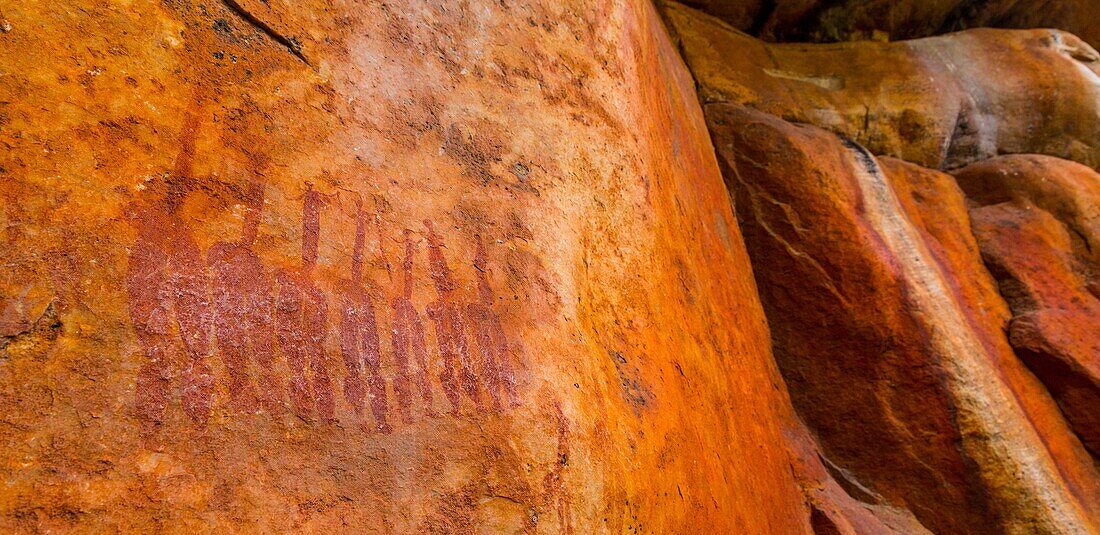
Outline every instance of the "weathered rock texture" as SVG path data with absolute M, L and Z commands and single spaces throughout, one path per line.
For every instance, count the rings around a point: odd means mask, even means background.
M 883 496 L 865 487 L 850 473 L 826 458 L 817 446 L 817 441 L 804 425 L 793 418 L 785 429 L 788 446 L 793 452 L 791 463 L 792 469 L 810 507 L 810 524 L 814 534 L 909 534 L 918 535 L 931 533 L 910 511 L 887 502 Z
M 1100 162 L 1100 54 L 1073 35 L 1055 30 L 974 30 L 943 36 L 896 43 L 861 42 L 826 45 L 768 44 L 733 29 L 713 18 L 673 3 L 664 10 L 698 84 L 701 100 L 746 105 L 790 120 L 817 125 L 849 137 L 874 152 L 935 168 L 957 167 L 1004 153 L 1041 153 L 1073 160 L 1095 168 Z
M 1100 478 L 1092 459 L 1071 432 L 1050 396 L 1014 356 L 1002 331 L 1008 313 L 981 261 L 973 237 L 969 234 L 964 197 L 950 176 L 895 160 L 878 161 L 860 145 L 820 129 L 788 123 L 771 115 L 730 104 L 710 104 L 705 108 L 723 169 L 733 192 L 775 342 L 775 352 L 797 407 L 820 438 L 830 458 L 891 504 L 903 505 L 935 533 L 1036 533 L 1091 532 L 1100 509 Z
M 1100 328 L 1100 286 L 1097 278 L 1100 262 L 1100 174 L 1072 162 L 1038 156 L 1006 156 L 975 164 L 957 172 L 956 177 L 973 203 L 972 226 L 986 260 L 1013 312 L 1008 336 L 1017 353 L 1052 392 L 1077 434 L 1094 455 L 1100 458 Z
M 1087 0 L 845 0 L 838 1 L 802 0 L 767 1 L 763 0 L 685 0 L 685 4 L 698 8 L 725 21 L 737 28 L 771 41 L 810 41 L 819 42 L 856 40 L 869 38 L 911 39 L 977 27 L 1013 28 L 1059 28 L 1078 35 L 1094 46 L 1100 46 L 1100 12 L 1094 2 Z
M 1087 166 L 1047 156 L 992 157 L 1008 152 L 1039 152 L 1097 165 L 1098 88 L 1095 50 L 1071 35 L 1051 30 L 966 32 L 902 43 L 867 42 L 835 45 L 766 44 L 685 7 L 669 3 L 664 12 L 696 79 L 723 173 L 733 195 L 771 328 L 777 357 L 797 409 L 821 443 L 836 479 L 853 496 L 874 496 L 888 506 L 905 508 L 934 533 L 1093 533 L 1100 529 L 1100 480 L 1096 460 L 1097 355 L 1095 294 L 1096 174 Z M 929 168 L 954 168 L 973 163 L 954 177 Z
M 884 525 L 831 484 L 831 505 L 806 503 L 829 479 L 812 444 L 784 445 L 799 433 L 777 370 L 747 258 L 688 75 L 648 2 L 372 3 L 254 1 L 125 3 L 86 1 L 8 3 L 0 43 L 2 295 L 0 378 L 0 529 L 6 532 L 599 532 L 806 533 L 815 525 Z M 912 526 L 912 518 L 890 509 L 888 522 Z M 795 475 L 791 455 L 807 455 Z
M 0 531 L 14 532 L 794 533 L 1098 533 L 1097 175 L 1100 55 L 1073 35 L 1053 30 L 979 31 L 899 44 L 768 45 L 677 4 L 667 6 L 671 40 L 651 3 L 644 1 L 346 3 L 333 1 L 14 2 L 0 13 Z M 880 3 L 725 3 L 757 33 L 835 38 L 880 20 Z M 939 9 L 970 9 L 956 1 L 913 5 L 912 19 L 935 20 Z

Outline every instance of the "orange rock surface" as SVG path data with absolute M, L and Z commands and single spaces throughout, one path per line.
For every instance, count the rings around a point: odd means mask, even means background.
M 977 30 L 899 43 L 861 42 L 831 45 L 767 44 L 691 9 L 669 2 L 663 12 L 697 81 L 714 142 L 745 235 L 775 343 L 775 353 L 799 413 L 820 439 L 825 462 L 850 496 L 909 510 L 935 533 L 1092 533 L 1100 529 L 1100 481 L 1095 460 L 1098 397 L 1096 364 L 1100 311 L 1094 306 L 1097 282 L 1096 175 L 1087 166 L 1046 156 L 993 157 L 1003 153 L 1037 152 L 1097 166 L 1097 52 L 1076 37 L 1056 30 L 1001 31 Z M 776 20 L 804 5 L 812 23 L 830 25 L 830 12 L 859 25 L 858 10 L 875 11 L 875 2 L 762 4 L 751 31 L 766 36 Z M 930 169 L 966 166 L 957 179 L 977 207 L 972 234 L 966 199 L 953 177 Z M 720 3 L 720 10 L 750 3 Z M 820 529 L 834 533 L 839 522 Z M 934 11 L 943 3 L 919 6 Z
M 770 356 L 767 325 L 689 77 L 648 2 L 431 3 L 370 4 L 261 1 L 125 3 L 90 0 L 5 4 L 0 89 L 3 249 L 0 462 L 0 529 L 6 532 L 608 532 L 809 533 L 811 512 L 792 471 L 783 431 L 793 424 L 784 387 Z
M 892 43 L 865 42 L 818 45 L 765 43 L 731 28 L 715 19 L 675 3 L 664 10 L 698 85 L 702 101 L 741 104 L 794 121 L 813 124 L 849 137 L 872 151 L 934 168 L 956 167 L 1004 153 L 1042 153 L 1069 159 L 1094 167 L 1100 166 L 1100 83 L 1100 54 L 1072 34 L 1054 30 L 974 30 L 924 39 Z
M 1091 532 L 1100 509 L 1100 480 L 1093 460 L 1071 432 L 1051 397 L 1015 357 L 1002 331 L 1008 313 L 982 263 L 967 224 L 964 197 L 950 176 L 895 160 L 878 161 L 861 146 L 820 129 L 788 123 L 770 115 L 729 104 L 709 104 L 705 108 L 724 173 L 734 195 L 775 343 L 775 355 L 790 387 L 795 406 L 818 435 L 829 458 L 892 505 L 906 507 L 934 533 L 1040 533 Z
M 1052 392 L 1079 438 L 1100 459 L 1100 330 L 1096 329 L 1100 316 L 1100 285 L 1096 284 L 1100 261 L 1100 175 L 1085 166 L 1049 157 L 1021 155 L 995 158 L 962 169 L 955 175 L 973 203 L 972 225 L 983 254 L 1013 312 L 1008 336 L 1017 353 Z
M 977 30 L 908 42 L 829 45 L 768 44 L 682 5 L 651 1 L 373 2 L 254 0 L 143 2 L 15 2 L 0 9 L 0 406 L 0 531 L 7 533 L 103 532 L 923 534 L 927 533 L 1100 534 L 1100 218 L 1100 83 L 1100 53 L 1062 30 Z M 987 20 L 1007 26 L 1068 19 L 1074 3 L 1025 16 L 1003 3 L 757 2 L 691 1 L 765 37 L 845 38 L 868 30 L 925 33 L 946 10 L 941 26 Z
M 822 463 L 850 497 L 879 506 L 907 509 L 933 533 L 1094 533 L 1100 530 L 1100 474 L 1097 470 L 1098 345 L 1091 333 L 1100 332 L 1100 308 L 1096 308 L 1097 175 L 1088 166 L 1098 165 L 1097 53 L 1080 39 L 1058 30 L 976 30 L 899 43 L 861 42 L 829 45 L 767 44 L 689 8 L 669 2 L 662 11 L 697 82 L 714 143 L 746 239 L 781 368 L 798 413 L 820 441 Z M 1050 154 L 1081 163 L 1045 156 L 995 156 L 1016 152 Z M 935 170 L 972 164 L 955 177 Z M 824 532 L 835 532 L 843 523 L 814 524 Z M 776 5 L 773 15 L 798 3 Z

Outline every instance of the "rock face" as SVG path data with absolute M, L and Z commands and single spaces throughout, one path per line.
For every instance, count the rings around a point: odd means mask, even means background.
M 1093 294 L 1100 294 L 1100 196 L 1100 176 L 1093 170 L 1077 163 L 1039 155 L 1007 155 L 980 162 L 954 172 L 955 177 L 972 203 L 980 207 L 1008 203 L 1030 210 L 1040 210 L 1049 213 L 1069 235 L 1069 251 L 1085 284 Z
M 830 481 L 810 443 L 796 444 L 814 478 L 792 472 L 787 433 L 798 428 L 776 368 L 750 268 L 689 77 L 648 2 L 355 4 L 251 1 L 119 3 L 91 0 L 74 3 L 26 2 L 4 6 L 0 80 L 3 249 L 0 468 L 5 484 L 0 510 L 2 531 L 355 532 L 640 532 L 807 533 L 813 525 L 850 524 L 833 506 L 810 507 L 804 488 Z
M 773 46 L 678 4 L 663 5 L 671 36 L 649 1 L 340 3 L 321 0 L 126 1 L 17 2 L 0 12 L 0 239 L 4 261 L 0 286 L 0 532 L 750 533 L 755 534 L 1100 533 L 1100 217 L 1100 81 L 1100 56 L 1080 39 L 1058 30 L 973 31 L 904 43 Z M 912 31 L 993 17 L 1005 24 L 1033 23 L 1006 3 L 698 2 L 761 35 L 834 38 L 909 17 Z
M 1089 0 L 990 0 L 978 2 L 963 0 L 845 0 L 838 1 L 802 0 L 771 2 L 759 0 L 685 0 L 685 4 L 702 10 L 721 19 L 739 29 L 771 41 L 803 41 L 824 42 L 857 40 L 881 35 L 895 40 L 919 38 L 947 32 L 979 27 L 1012 28 L 1060 28 L 1080 36 L 1094 46 L 1100 46 L 1100 14 Z
M 791 467 L 810 507 L 810 526 L 814 534 L 911 534 L 918 535 L 931 533 L 909 510 L 889 504 L 883 496 L 865 487 L 848 472 L 830 461 L 820 450 L 814 436 L 798 421 L 784 429 L 792 452 Z
M 797 410 L 820 443 L 825 465 L 852 498 L 910 511 L 934 533 L 1094 533 L 1100 530 L 1100 477 L 1096 461 L 1098 332 L 1096 231 L 1097 175 L 1096 129 L 1098 125 L 1096 52 L 1077 38 L 1054 30 L 971 31 L 901 43 L 864 42 L 834 45 L 766 44 L 683 6 L 667 4 L 664 13 L 696 80 L 720 163 L 744 233 L 772 333 L 775 354 Z M 1082 163 L 1045 156 L 994 156 L 1015 152 L 1046 153 Z M 968 165 L 954 176 L 938 171 Z
M 968 231 L 965 198 L 949 176 L 895 160 L 878 161 L 859 145 L 818 128 L 794 125 L 768 114 L 729 104 L 710 104 L 705 108 L 724 173 L 730 183 L 772 331 L 776 358 L 788 382 L 795 405 L 819 437 L 831 459 L 891 504 L 904 506 L 935 533 L 1040 533 L 1089 532 L 1100 509 L 1100 481 L 1092 459 L 1070 431 L 1052 399 L 1013 354 L 1001 330 L 1008 312 L 982 267 L 977 247 Z
M 1013 313 L 1008 336 L 1015 350 L 1054 395 L 1076 433 L 1095 456 L 1100 457 L 1100 330 L 1096 329 L 1100 311 L 1100 294 L 1097 275 L 1100 265 L 1100 175 L 1076 163 L 1040 156 L 1004 156 L 969 166 L 955 174 L 975 206 L 971 212 L 973 229 L 985 258 Z
M 957 167 L 1003 153 L 1042 153 L 1077 161 L 1093 167 L 1100 165 L 1100 62 L 1100 54 L 1075 36 L 1055 30 L 973 30 L 950 35 L 896 43 L 861 42 L 826 45 L 768 44 L 733 30 L 717 20 L 673 3 L 665 12 L 699 86 L 700 98 L 705 102 L 725 102 L 745 105 L 794 121 L 813 124 L 849 137 L 874 152 L 935 168 Z

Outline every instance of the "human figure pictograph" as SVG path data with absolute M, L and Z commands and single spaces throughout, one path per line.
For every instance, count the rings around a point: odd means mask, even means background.
M 368 398 L 377 430 L 388 433 L 392 430 L 387 420 L 388 404 L 384 378 L 381 374 L 381 356 L 377 320 L 372 300 L 362 283 L 363 273 L 363 254 L 365 246 L 366 223 L 361 201 L 356 202 L 356 232 L 351 265 L 351 277 L 341 282 L 343 290 L 339 296 L 340 310 L 340 331 L 341 351 L 344 358 L 346 373 L 344 384 L 345 399 L 361 418 L 365 403 L 364 397 Z M 367 382 L 364 387 L 364 370 Z
M 494 310 L 494 295 L 488 280 L 486 250 L 480 236 L 476 236 L 476 252 L 473 265 L 478 287 L 478 299 L 467 305 L 466 310 L 480 356 L 480 366 L 479 373 L 492 401 L 495 410 L 501 410 L 506 403 L 514 406 L 519 404 L 511 351 L 498 314 Z
M 456 285 L 451 271 L 443 254 L 444 245 L 441 237 L 434 229 L 430 220 L 425 220 L 429 253 L 429 269 L 437 294 L 436 300 L 429 304 L 427 311 L 435 326 L 436 339 L 443 364 L 443 370 L 440 376 L 443 388 L 452 404 L 452 412 L 456 414 L 460 411 L 460 392 L 464 393 L 471 399 L 478 410 L 483 409 L 478 380 L 472 363 L 465 331 L 464 321 L 455 296 Z
M 277 341 L 291 371 L 290 384 L 290 400 L 299 417 L 310 420 L 315 407 L 320 418 L 326 421 L 334 419 L 334 403 L 331 382 L 326 363 L 324 343 L 327 331 L 327 302 L 325 296 L 312 280 L 312 272 L 317 262 L 320 215 L 325 198 L 308 183 L 303 199 L 302 268 L 280 270 L 276 278 L 278 287 L 275 317 Z
M 171 172 L 165 179 L 163 197 L 147 204 L 135 204 L 127 207 L 127 217 L 138 233 L 130 252 L 126 283 L 129 296 L 129 315 L 146 359 L 139 372 L 136 383 L 136 409 L 140 419 L 143 439 L 154 443 L 164 420 L 167 407 L 177 396 L 186 415 L 200 427 L 205 425 L 212 409 L 215 380 L 205 359 L 210 353 L 211 315 L 207 276 L 201 253 L 179 211 L 193 184 L 194 139 L 197 133 L 199 119 L 195 110 L 190 110 L 185 117 L 180 136 L 180 149 Z
M 415 381 L 417 387 L 420 391 L 422 402 L 428 415 L 434 415 L 433 398 L 429 376 L 428 355 L 423 324 L 420 315 L 412 303 L 414 257 L 416 249 L 412 231 L 405 229 L 404 234 L 404 244 L 405 254 L 402 266 L 403 278 L 402 292 L 391 302 L 394 315 L 392 330 L 393 357 L 397 370 L 393 382 L 396 395 L 403 420 L 407 422 L 411 421 L 411 383 Z M 410 369 L 410 355 L 415 359 L 417 367 L 414 377 Z
M 253 249 L 263 211 L 264 199 L 264 185 L 259 182 L 252 182 L 244 200 L 246 205 L 241 238 L 236 241 L 223 241 L 215 244 L 207 251 L 207 264 L 211 272 L 215 331 L 218 351 L 228 374 L 230 404 L 239 411 L 253 412 L 259 408 L 258 403 L 273 415 L 280 407 L 281 383 L 274 370 L 275 354 L 272 285 L 260 259 Z M 255 386 L 253 379 L 254 371 L 256 376 Z

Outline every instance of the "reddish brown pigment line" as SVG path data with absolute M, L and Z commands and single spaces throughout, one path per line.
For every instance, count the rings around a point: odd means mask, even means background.
M 472 325 L 474 339 L 476 340 L 481 360 L 481 376 L 491 396 L 495 409 L 502 409 L 501 390 L 508 396 L 507 402 L 513 405 L 518 403 L 514 376 L 507 342 L 500 319 L 493 309 L 495 298 L 486 273 L 486 251 L 480 236 L 478 236 L 474 264 L 478 285 L 478 301 L 467 305 L 467 315 Z
M 212 274 L 214 318 L 217 347 L 229 376 L 229 392 L 231 403 L 239 410 L 250 412 L 255 410 L 258 397 L 270 412 L 278 407 L 278 382 L 273 369 L 272 291 L 270 281 L 258 256 L 251 250 L 262 215 L 263 199 L 263 184 L 253 183 L 248 194 L 248 208 L 243 225 L 242 239 L 238 242 L 223 241 L 212 246 L 207 253 L 207 263 Z M 259 362 L 261 370 L 259 396 L 253 386 L 251 376 L 251 357 Z
M 394 313 L 392 332 L 393 354 L 398 373 L 394 379 L 395 394 L 404 420 L 411 421 L 410 408 L 411 404 L 409 358 L 410 350 L 418 366 L 415 379 L 427 412 L 434 415 L 433 398 L 428 377 L 427 354 L 422 321 L 411 300 L 415 249 L 411 231 L 406 230 L 404 234 L 405 254 L 403 265 L 403 284 L 402 293 L 391 302 Z M 449 399 L 457 400 L 457 387 L 450 391 L 448 384 L 444 383 L 442 388 Z
M 460 388 L 474 403 L 478 410 L 483 410 L 477 377 L 471 362 L 471 357 L 466 339 L 464 323 L 458 306 L 454 301 L 453 292 L 456 286 L 450 269 L 442 252 L 444 246 L 441 236 L 436 233 L 430 221 L 425 220 L 424 224 L 428 231 L 429 259 L 430 273 L 437 291 L 437 300 L 428 305 L 428 314 L 435 324 L 436 338 L 445 367 L 440 377 L 446 389 L 448 385 L 456 390 Z M 452 398 L 452 410 L 457 413 L 459 409 L 458 395 Z M 456 378 L 456 367 L 459 374 Z

